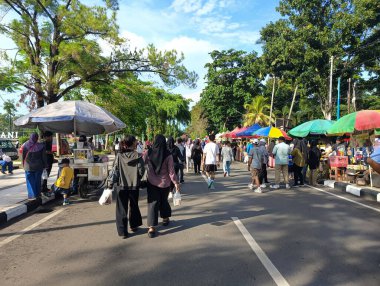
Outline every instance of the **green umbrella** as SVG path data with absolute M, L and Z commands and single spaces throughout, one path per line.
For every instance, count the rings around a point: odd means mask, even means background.
M 347 133 L 353 133 L 356 131 L 368 131 L 380 128 L 380 110 L 362 110 L 360 111 L 351 113 L 346 115 L 342 117 L 328 130 L 328 134 L 337 135 Z
M 336 122 L 331 120 L 315 119 L 317 120 L 312 120 L 304 123 L 292 129 L 287 133 L 290 135 L 296 137 L 306 137 L 310 135 L 324 135 L 326 134 L 328 129 Z

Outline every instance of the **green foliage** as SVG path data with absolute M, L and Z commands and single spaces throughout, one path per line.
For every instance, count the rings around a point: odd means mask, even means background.
M 260 124 L 262 126 L 269 126 L 269 125 L 271 121 L 268 115 L 270 110 L 270 104 L 268 104 L 268 101 L 264 96 L 261 95 L 254 97 L 251 103 L 245 104 L 244 107 L 246 109 L 246 113 L 244 115 L 244 126 L 250 126 L 256 123 Z
M 194 105 L 191 111 L 191 122 L 186 131 L 190 136 L 192 138 L 203 138 L 207 136 L 207 132 L 208 128 L 209 128 L 207 119 L 204 116 L 204 111 L 199 101 L 198 103 Z
M 188 123 L 190 119 L 190 113 L 188 109 L 189 100 L 184 99 L 181 95 L 169 93 L 163 89 L 156 88 L 151 83 L 138 80 L 135 76 L 132 76 L 114 80 L 109 86 L 93 84 L 88 87 L 92 92 L 84 98 L 108 110 L 128 125 L 123 133 L 139 136 L 147 135 L 151 139 L 158 133 L 178 136 L 180 131 L 180 126 Z
M 311 0 L 307 1 L 301 0 L 282 0 L 279 5 L 278 10 L 284 18 L 269 24 L 261 32 L 261 42 L 264 46 L 262 59 L 267 72 L 276 76 L 294 89 L 295 85 L 301 83 L 300 95 L 311 101 L 311 106 L 320 106 L 322 112 L 325 117 L 329 117 L 333 110 L 328 101 L 329 76 L 330 68 L 330 57 L 334 55 L 334 80 L 339 76 L 343 79 L 353 78 L 358 81 L 368 82 L 367 89 L 358 93 L 374 92 L 379 83 L 379 63 L 378 56 L 380 52 L 378 43 L 379 39 L 380 7 L 377 0 L 333 0 L 329 1 Z M 342 100 L 346 100 L 347 89 L 346 85 L 342 85 Z M 363 71 L 367 71 L 370 77 L 364 76 Z M 332 94 L 336 95 L 336 83 Z
M 244 112 L 244 104 L 251 101 L 252 95 L 260 93 L 262 86 L 262 75 L 260 71 L 260 67 L 256 52 L 248 53 L 241 51 L 236 51 L 232 49 L 227 51 L 214 51 L 211 53 L 212 63 L 206 64 L 208 71 L 206 77 L 207 85 L 201 95 L 201 104 L 210 123 L 209 130 L 221 130 L 232 129 L 242 123 L 242 116 Z
M 22 136 L 18 138 L 20 145 L 24 144 L 25 142 L 29 140 L 29 136 Z
M 116 23 L 116 11 L 118 7 L 118 0 L 106 0 L 104 6 L 97 5 L 91 6 L 84 5 L 80 0 L 65 1 L 61 0 L 48 1 L 38 0 L 0 0 L 0 8 L 11 10 L 16 16 L 10 23 L 0 23 L 0 33 L 11 38 L 19 50 L 15 59 L 9 60 L 9 67 L 0 69 L 0 76 L 5 77 L 5 84 L 0 89 L 12 88 L 11 83 L 24 87 L 27 91 L 22 95 L 20 102 L 26 102 L 32 110 L 37 102 L 38 107 L 57 101 L 65 96 L 69 97 L 85 87 L 87 83 L 93 83 L 106 85 L 112 82 L 117 76 L 132 75 L 137 75 L 148 72 L 158 74 L 164 83 L 171 87 L 181 84 L 194 87 L 198 76 L 193 72 L 189 72 L 182 64 L 184 57 L 175 51 L 158 51 L 152 44 L 143 50 L 130 50 L 127 41 L 119 37 L 118 27 Z M 110 55 L 103 55 L 98 40 L 106 41 L 112 48 Z

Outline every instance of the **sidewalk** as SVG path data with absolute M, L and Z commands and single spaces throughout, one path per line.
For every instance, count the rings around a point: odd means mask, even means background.
M 34 209 L 40 204 L 36 201 L 27 201 L 27 191 L 25 178 L 25 174 L 23 169 L 16 169 L 13 171 L 13 175 L 8 175 L 8 174 L 0 176 L 0 225 L 16 217 Z M 57 164 L 54 164 L 48 182 L 48 186 L 52 185 L 55 181 L 57 176 L 58 168 Z M 53 196 L 49 198 L 43 196 L 42 200 L 42 205 L 56 197 Z
M 41 200 L 27 201 L 27 191 L 25 178 L 25 174 L 23 169 L 16 169 L 13 171 L 13 175 L 8 175 L 8 174 L 0 176 L 0 226 L 10 220 L 21 215 L 31 211 L 37 208 L 40 204 L 44 204 L 55 199 L 54 194 L 50 197 L 41 196 Z M 48 187 L 52 185 L 56 181 L 57 177 L 58 169 L 58 164 L 54 164 L 48 181 Z M 109 165 L 112 166 L 115 156 L 113 155 L 109 155 Z
M 349 193 L 358 197 L 361 197 L 368 200 L 380 202 L 380 188 L 373 187 L 367 186 L 359 186 L 355 184 L 344 182 L 339 182 L 332 180 L 324 180 L 322 185 L 332 188 L 337 189 L 343 192 Z

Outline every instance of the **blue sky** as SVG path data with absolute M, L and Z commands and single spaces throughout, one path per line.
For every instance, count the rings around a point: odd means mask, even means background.
M 118 13 L 118 21 L 121 35 L 129 39 L 131 47 L 143 48 L 151 42 L 160 49 L 175 49 L 184 53 L 185 57 L 184 63 L 188 69 L 196 71 L 199 76 L 198 88 L 194 89 L 188 89 L 184 87 L 178 87 L 172 92 L 180 93 L 185 97 L 191 99 L 195 102 L 199 100 L 199 95 L 204 87 L 204 77 L 206 72 L 204 65 L 210 61 L 209 53 L 214 50 L 238 49 L 250 52 L 254 50 L 260 53 L 260 46 L 256 44 L 261 28 L 271 21 L 276 21 L 280 16 L 275 9 L 280 0 L 119 0 L 120 6 Z M 11 42 L 0 36 L 0 49 L 12 47 Z M 89 5 L 99 3 L 99 0 L 82 0 Z M 101 42 L 101 46 L 105 51 L 109 48 L 107 42 Z
M 276 21 L 280 16 L 275 9 L 280 0 L 162 0 L 158 1 L 150 0 L 122 0 L 120 4 L 120 10 L 118 14 L 118 21 L 121 33 L 131 40 L 131 45 L 142 47 L 151 42 L 161 49 L 174 49 L 184 52 L 186 67 L 197 72 L 199 76 L 198 88 L 194 89 L 187 89 L 183 87 L 176 88 L 174 92 L 182 93 L 185 98 L 190 98 L 195 102 L 199 100 L 199 95 L 204 87 L 204 77 L 206 73 L 205 64 L 210 61 L 209 53 L 214 50 L 238 49 L 240 50 L 261 52 L 260 46 L 256 44 L 261 28 L 271 21 Z

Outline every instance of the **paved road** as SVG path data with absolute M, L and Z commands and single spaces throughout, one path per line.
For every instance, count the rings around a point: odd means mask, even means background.
M 51 213 L 35 213 L 0 230 L 0 269 L 1 285 L 210 285 L 379 285 L 380 271 L 380 233 L 378 229 L 380 210 L 377 205 L 353 199 L 353 202 L 307 187 L 290 190 L 283 189 L 260 194 L 253 193 L 246 188 L 249 178 L 247 171 L 240 170 L 231 178 L 218 178 L 215 190 L 209 191 L 202 176 L 188 175 L 183 186 L 183 206 L 173 208 L 173 222 L 167 227 L 159 227 L 159 237 L 148 239 L 145 228 L 123 241 L 117 236 L 114 221 L 115 204 L 100 207 L 96 201 L 79 200 L 74 204 L 65 208 L 59 205 L 50 205 Z M 146 191 L 142 191 L 140 205 L 146 222 Z M 20 231 L 37 224 L 34 228 L 20 236 Z M 235 164 L 233 168 L 246 168 L 241 164 Z M 358 205 L 355 201 L 364 203 L 370 207 Z

